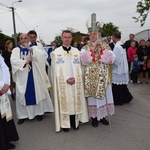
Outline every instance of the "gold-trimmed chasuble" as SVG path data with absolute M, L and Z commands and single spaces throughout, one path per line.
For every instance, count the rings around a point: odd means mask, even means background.
M 91 62 L 91 63 L 84 67 L 85 81 L 85 96 L 88 97 L 94 97 L 99 99 L 103 99 L 105 96 L 105 90 L 110 82 L 109 76 L 110 74 L 110 65 L 108 65 L 99 61 L 98 59 L 99 57 L 99 52 L 98 48 L 94 50 L 95 60 L 96 61 Z M 91 42 L 88 43 L 88 44 L 83 47 L 83 49 L 88 50 L 90 50 L 93 46 Z M 110 49 L 110 48 L 106 43 L 102 42 L 104 48 L 106 49 Z

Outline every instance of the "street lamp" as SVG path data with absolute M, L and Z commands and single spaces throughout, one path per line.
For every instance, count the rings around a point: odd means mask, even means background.
M 12 3 L 12 7 L 9 7 L 12 11 L 13 25 L 14 32 L 15 46 L 17 46 L 17 39 L 16 30 L 15 19 L 15 15 L 14 11 L 15 7 L 14 9 L 13 4 L 18 2 L 22 2 L 22 0 L 17 0 L 19 1 L 16 1 Z

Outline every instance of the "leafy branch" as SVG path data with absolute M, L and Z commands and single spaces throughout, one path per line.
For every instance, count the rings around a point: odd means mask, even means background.
M 142 0 L 140 1 L 139 1 L 136 7 L 136 12 L 140 15 L 137 17 L 132 17 L 135 21 L 136 22 L 140 22 L 141 26 L 142 27 L 145 23 L 146 20 L 149 13 L 150 7 L 150 0 Z
M 135 21 L 136 22 L 140 22 L 142 28 L 143 24 L 144 25 L 150 10 L 150 0 L 142 0 L 140 1 L 139 1 L 136 7 L 136 12 L 140 15 L 137 17 L 132 17 Z

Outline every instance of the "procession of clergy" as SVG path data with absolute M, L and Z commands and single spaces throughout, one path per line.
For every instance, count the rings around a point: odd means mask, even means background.
M 121 104 L 130 102 L 133 98 L 128 90 L 127 85 L 129 80 L 128 73 L 128 67 L 126 55 L 126 51 L 122 46 L 120 33 L 115 33 L 113 36 L 113 41 L 115 45 L 113 52 L 107 43 L 100 40 L 100 36 L 101 24 L 97 25 L 97 19 L 96 14 L 92 14 L 87 24 L 90 40 L 80 51 L 76 48 L 70 46 L 72 39 L 72 35 L 71 31 L 65 29 L 62 33 L 62 39 L 63 45 L 50 52 L 51 64 L 48 68 L 48 76 L 45 69 L 45 65 L 47 65 L 47 54 L 42 47 L 40 43 L 34 43 L 32 42 L 37 36 L 35 31 L 31 31 L 27 34 L 21 34 L 20 39 L 21 45 L 12 50 L 11 61 L 13 81 L 15 82 L 16 94 L 16 111 L 19 125 L 25 123 L 26 119 L 32 119 L 36 117 L 38 121 L 43 120 L 44 113 L 54 112 L 55 118 L 55 127 L 57 133 L 62 129 L 64 132 L 68 132 L 71 127 L 75 130 L 79 130 L 79 125 L 88 122 L 91 118 L 92 126 L 97 128 L 100 121 L 103 125 L 108 125 L 111 123 L 104 117 L 113 115 L 115 111 L 114 108 L 114 103 L 120 106 L 120 100 L 123 101 Z M 5 150 L 16 147 L 9 142 L 19 140 L 14 122 L 12 118 L 10 103 L 8 98 L 10 81 L 9 69 L 6 66 L 2 57 L 0 57 L 0 69 L 1 73 L 0 78 L 0 113 L 1 117 L 0 122 L 2 137 L 0 137 L 0 149 Z

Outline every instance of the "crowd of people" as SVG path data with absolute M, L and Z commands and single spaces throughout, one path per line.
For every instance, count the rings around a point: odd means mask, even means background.
M 140 83 L 143 84 L 143 75 L 144 73 L 146 85 L 148 82 L 148 75 L 150 52 L 150 39 L 146 43 L 143 39 L 138 43 L 134 39 L 134 35 L 130 33 L 130 39 L 123 44 L 121 41 L 121 34 L 117 32 L 107 38 L 107 41 L 101 41 L 101 33 L 90 23 L 88 28 L 89 36 L 89 40 L 80 44 L 80 52 L 76 43 L 71 47 L 72 37 L 72 33 L 68 30 L 63 30 L 61 37 L 63 44 L 57 48 L 57 44 L 54 40 L 52 43 L 52 48 L 47 51 L 45 51 L 42 45 L 36 41 L 37 35 L 35 31 L 29 31 L 28 33 L 20 35 L 20 45 L 13 49 L 13 42 L 8 40 L 5 45 L 5 49 L 0 59 L 0 133 L 0 149 L 4 150 L 13 149 L 16 147 L 10 142 L 19 140 L 19 138 L 12 116 L 11 108 L 8 95 L 11 94 L 11 98 L 16 102 L 16 112 L 18 120 L 18 125 L 23 124 L 28 119 L 32 120 L 37 117 L 37 121 L 42 121 L 45 113 L 54 112 L 55 116 L 55 129 L 58 133 L 61 129 L 65 132 L 69 132 L 71 127 L 75 130 L 79 130 L 79 125 L 91 121 L 91 125 L 94 127 L 98 127 L 100 121 L 103 125 L 108 125 L 111 123 L 105 118 L 115 114 L 115 109 L 114 105 L 120 105 L 131 102 L 133 98 L 127 87 L 129 80 L 133 80 L 134 85 L 138 83 L 138 74 L 140 77 Z
M 150 76 L 150 38 L 146 40 L 142 39 L 139 41 L 134 40 L 134 34 L 130 34 L 129 36 L 129 40 L 125 41 L 125 44 L 124 42 L 123 46 L 126 50 L 128 64 L 129 72 L 130 82 L 135 84 L 136 86 L 138 83 L 142 84 L 144 79 L 146 84 L 149 84 L 148 80 Z M 112 49 L 113 50 L 115 43 L 111 40 L 111 36 L 107 36 L 106 42 L 107 42 Z

